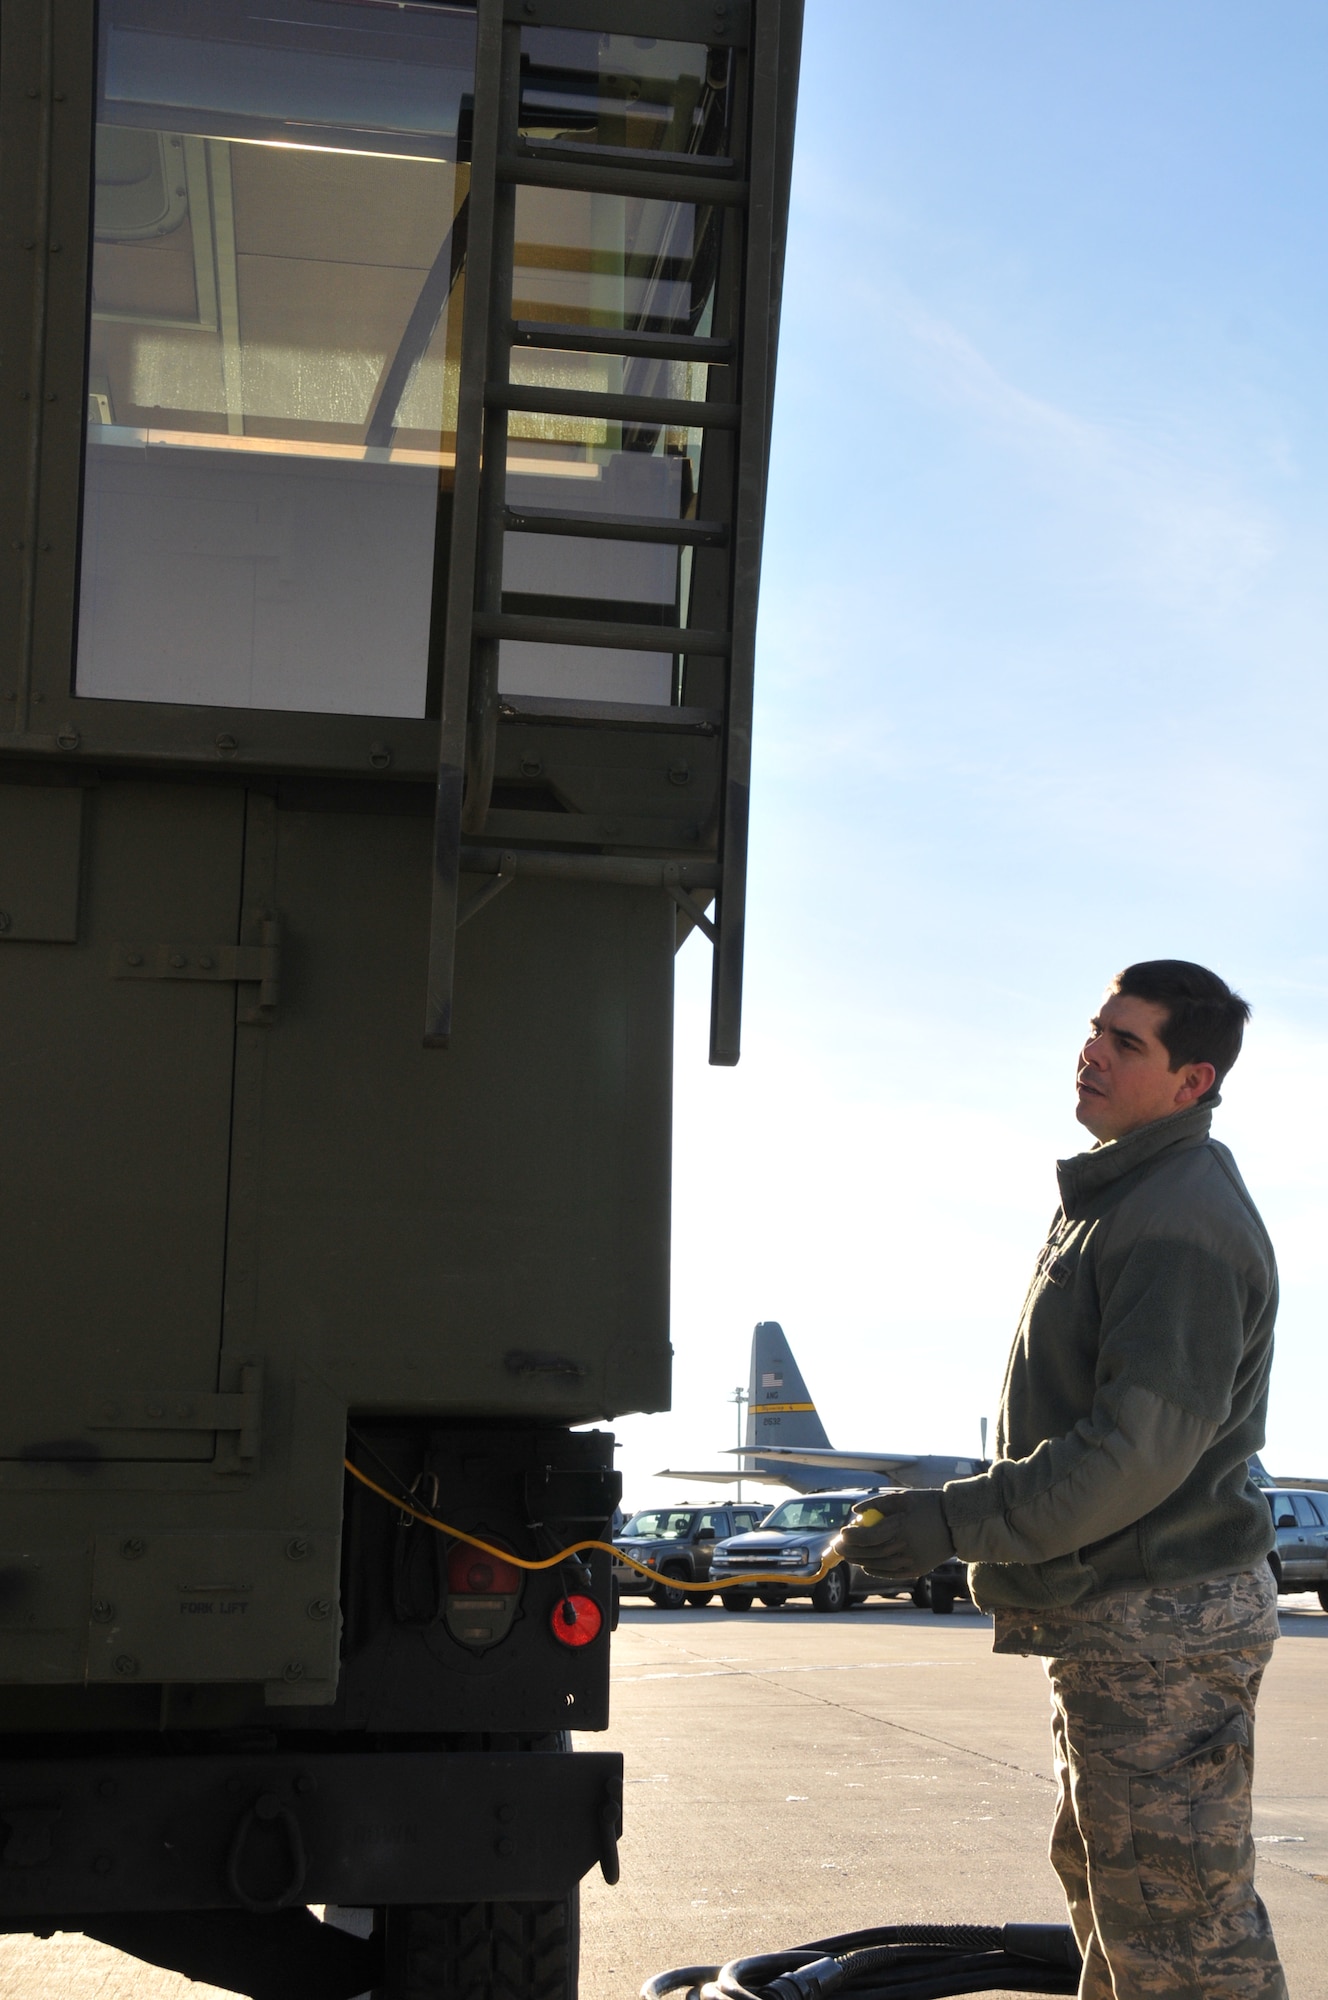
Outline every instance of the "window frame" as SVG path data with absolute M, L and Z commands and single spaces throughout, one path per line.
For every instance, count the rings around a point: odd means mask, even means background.
M 438 770 L 439 718 L 150 702 L 78 694 L 74 691 L 89 338 L 98 36 L 97 0 L 15 0 L 0 20 L 0 166 L 16 226 L 0 255 L 0 461 L 24 471 L 0 490 L 0 631 L 18 667 L 0 688 L 0 752 L 81 762 L 272 773 L 346 775 L 435 783 Z M 735 0 L 722 28 L 702 0 L 641 0 L 651 17 L 643 30 L 742 44 L 748 35 L 749 0 Z M 593 0 L 561 0 L 557 25 L 600 13 Z M 577 844 L 602 842 L 604 831 L 592 820 L 574 837 Z M 431 689 L 441 635 L 436 617 L 429 648 Z M 644 715 L 632 733 L 650 728 Z
M 0 630 L 15 640 L 19 686 L 0 688 L 0 750 L 66 760 L 301 773 L 335 773 L 433 780 L 437 762 L 438 718 L 211 706 L 81 695 L 74 691 L 90 306 L 94 142 L 97 82 L 96 0 L 33 0 L 5 9 L 0 31 L 0 65 L 8 82 L 0 99 L 0 163 L 20 238 L 25 227 L 33 242 L 8 240 L 0 273 L 0 454 L 26 477 L 5 482 L 0 495 L 0 534 L 10 559 L 0 572 Z M 21 85 L 34 74 L 42 80 L 34 98 Z M 36 241 L 45 238 L 47 256 L 39 261 Z

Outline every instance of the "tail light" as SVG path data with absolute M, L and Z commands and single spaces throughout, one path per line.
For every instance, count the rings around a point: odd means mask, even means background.
M 468 1544 L 456 1542 L 448 1554 L 445 1624 L 452 1637 L 472 1650 L 482 1651 L 506 1638 L 511 1627 L 521 1592 L 521 1574 L 513 1565 Z
M 448 1592 L 481 1596 L 520 1593 L 521 1574 L 514 1566 L 466 1544 L 457 1543 L 448 1555 Z

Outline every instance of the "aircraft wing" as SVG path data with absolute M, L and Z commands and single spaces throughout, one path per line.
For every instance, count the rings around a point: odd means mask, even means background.
M 655 1475 L 701 1483 L 728 1482 L 763 1483 L 782 1486 L 788 1484 L 787 1480 L 774 1473 L 737 1468 L 728 1468 L 718 1471 L 710 1470 L 694 1471 L 664 1468 Z
M 765 1462 L 782 1462 L 790 1466 L 810 1466 L 818 1469 L 876 1473 L 901 1485 L 920 1486 L 939 1485 L 950 1479 L 966 1477 L 985 1469 L 981 1460 L 940 1455 L 842 1451 L 827 1447 L 763 1446 L 732 1448 L 727 1455 L 743 1457 L 754 1456 Z M 744 1471 L 743 1478 L 757 1476 Z

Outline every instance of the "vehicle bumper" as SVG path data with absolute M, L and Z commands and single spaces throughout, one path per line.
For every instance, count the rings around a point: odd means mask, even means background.
M 708 1582 L 716 1590 L 735 1589 L 754 1590 L 767 1590 L 782 1588 L 790 1591 L 807 1590 L 817 1574 L 818 1565 L 808 1569 L 801 1569 L 784 1574 L 762 1568 L 745 1573 L 738 1571 L 727 1573 L 712 1569 Z
M 224 1909 L 271 1910 L 312 1903 L 364 1905 L 554 1899 L 565 1893 L 599 1861 L 611 1873 L 621 1821 L 622 1759 L 617 1753 L 489 1753 L 429 1751 L 250 1755 L 116 1756 L 0 1760 L 0 1835 L 0 1931 L 63 1926 L 49 1921 L 66 1913 Z

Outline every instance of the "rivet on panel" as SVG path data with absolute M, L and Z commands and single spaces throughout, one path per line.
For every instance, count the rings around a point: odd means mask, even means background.
M 122 1676 L 131 1677 L 137 1674 L 139 1670 L 139 1661 L 133 1656 L 126 1653 L 116 1657 L 114 1664 L 116 1673 Z

